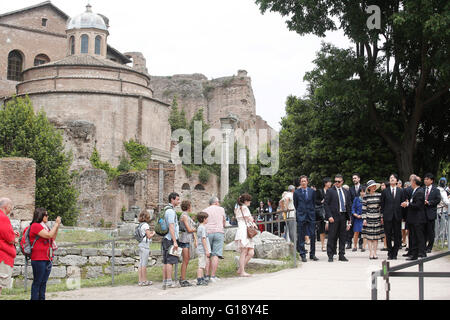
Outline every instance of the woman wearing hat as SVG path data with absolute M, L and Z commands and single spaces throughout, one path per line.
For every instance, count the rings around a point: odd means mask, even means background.
M 377 252 L 378 241 L 384 237 L 383 222 L 381 212 L 380 210 L 381 206 L 381 194 L 375 191 L 380 188 L 380 184 L 375 182 L 374 180 L 370 180 L 367 184 L 366 190 L 366 194 L 363 199 L 362 215 L 363 223 L 363 230 L 362 232 L 363 238 L 367 240 L 370 254 L 370 259 L 378 259 Z

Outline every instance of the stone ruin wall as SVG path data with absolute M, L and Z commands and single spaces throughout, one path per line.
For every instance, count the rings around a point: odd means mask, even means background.
M 176 75 L 168 77 L 152 76 L 150 85 L 153 90 L 155 98 L 171 105 L 175 96 L 177 99 L 179 109 L 184 109 L 187 115 L 187 119 L 190 121 L 194 115 L 200 108 L 204 108 L 204 118 L 213 128 L 220 128 L 220 118 L 228 116 L 230 112 L 237 115 L 240 121 L 239 127 L 244 130 L 251 129 L 264 129 L 273 130 L 263 119 L 256 114 L 256 102 L 253 91 L 251 80 L 246 71 L 240 70 L 237 75 L 210 80 L 202 74 L 182 75 Z
M 31 221 L 34 213 L 35 205 L 36 170 L 36 164 L 34 160 L 25 158 L 2 158 L 0 161 L 0 198 L 8 198 L 12 200 L 15 208 L 10 216 L 11 220 Z

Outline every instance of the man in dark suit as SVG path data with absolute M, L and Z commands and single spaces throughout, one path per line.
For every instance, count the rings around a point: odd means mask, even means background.
M 351 215 L 351 199 L 349 191 L 342 188 L 344 180 L 342 175 L 336 175 L 334 187 L 328 190 L 326 194 L 324 205 L 326 215 L 326 219 L 328 222 L 328 233 L 327 254 L 330 262 L 333 262 L 333 257 L 336 252 L 337 241 L 339 238 L 339 261 L 348 261 L 345 257 L 345 251 L 346 233 L 351 227 L 350 219 Z
M 305 236 L 310 235 L 310 259 L 318 262 L 318 258 L 315 255 L 315 221 L 316 217 L 315 212 L 315 191 L 308 187 L 308 179 L 305 175 L 300 178 L 300 187 L 295 192 L 293 198 L 294 202 L 294 206 L 296 210 L 298 239 L 297 249 L 299 252 L 303 262 L 307 262 L 306 258 L 305 241 Z
M 434 181 L 434 177 L 432 173 L 427 173 L 424 178 L 425 189 L 425 200 L 426 224 L 425 232 L 426 238 L 426 252 L 431 253 L 433 248 L 435 236 L 435 222 L 437 218 L 437 206 L 441 200 L 441 196 L 440 191 L 437 187 L 433 185 Z
M 402 208 L 401 203 L 406 200 L 402 189 L 397 187 L 398 181 L 398 174 L 391 174 L 389 181 L 390 186 L 384 190 L 381 195 L 381 214 L 383 215 L 384 229 L 386 237 L 388 253 L 388 260 L 396 260 L 397 258 L 398 252 L 401 246 L 402 236 L 401 232 L 402 222 Z M 394 242 L 394 246 L 392 246 L 392 241 Z
M 408 207 L 407 219 L 411 240 L 409 248 L 409 258 L 406 260 L 416 260 L 420 257 L 426 257 L 425 244 L 425 228 L 426 222 L 425 207 L 425 196 L 424 189 L 420 187 L 421 179 L 416 176 L 411 181 L 411 187 L 413 190 L 409 199 L 402 203 L 402 207 Z
M 354 185 L 350 188 L 349 193 L 350 191 L 351 203 L 353 204 L 354 199 L 360 196 L 361 189 L 362 187 L 360 183 L 361 178 L 359 173 L 354 173 L 352 176 L 352 180 Z M 352 242 L 354 234 L 353 230 L 351 228 L 347 233 L 347 245 L 346 249 L 351 249 Z M 360 232 L 359 237 L 359 248 L 362 249 L 363 240 Z

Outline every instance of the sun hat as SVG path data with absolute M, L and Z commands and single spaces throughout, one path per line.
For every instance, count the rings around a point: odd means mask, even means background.
M 373 186 L 376 186 L 376 190 L 378 190 L 379 189 L 381 185 L 380 183 L 377 183 L 373 180 L 371 180 L 367 182 L 366 187 L 366 192 L 368 192 L 368 189 Z

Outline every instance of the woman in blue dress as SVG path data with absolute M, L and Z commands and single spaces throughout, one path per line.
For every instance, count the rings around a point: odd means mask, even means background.
M 365 186 L 361 186 L 360 196 L 355 198 L 352 205 L 352 221 L 354 236 L 353 240 L 354 244 L 352 251 L 354 252 L 357 251 L 357 246 L 359 235 L 362 232 L 363 228 L 362 210 L 363 204 L 363 198 L 365 195 Z M 361 251 L 363 252 L 365 251 L 366 243 L 366 239 L 363 239 L 363 245 Z

